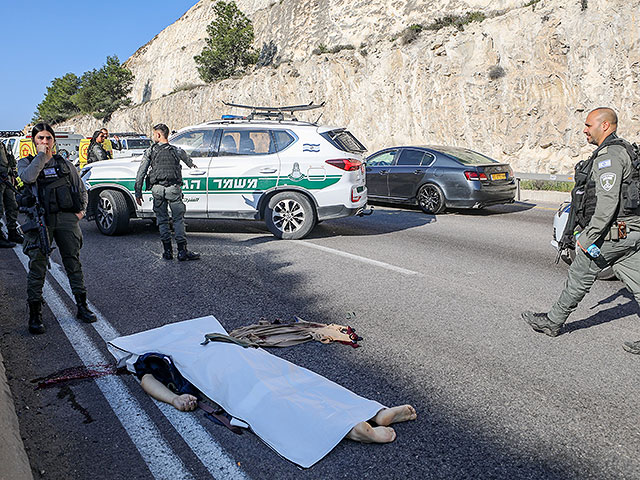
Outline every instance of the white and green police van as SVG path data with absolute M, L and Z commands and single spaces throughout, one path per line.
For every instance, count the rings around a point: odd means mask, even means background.
M 281 239 L 299 239 L 304 237 L 321 221 L 362 214 L 366 206 L 367 196 L 363 158 L 365 148 L 347 129 L 322 126 L 312 123 L 284 119 L 281 111 L 277 117 L 255 112 L 247 117 L 234 117 L 184 128 L 170 137 L 170 143 L 185 150 L 193 160 L 195 168 L 182 167 L 184 201 L 187 207 L 185 218 L 212 219 L 250 219 L 263 220 L 272 234 Z M 138 207 L 134 199 L 134 182 L 141 160 L 139 156 L 93 163 L 85 169 L 83 177 L 89 188 L 88 218 L 95 218 L 98 229 L 105 235 L 117 235 L 127 232 L 131 218 L 154 218 L 151 191 L 143 191 L 143 207 Z

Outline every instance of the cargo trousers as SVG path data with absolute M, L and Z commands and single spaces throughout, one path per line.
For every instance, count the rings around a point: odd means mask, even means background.
M 156 216 L 161 240 L 163 242 L 171 242 L 171 233 L 169 225 L 169 215 L 168 208 L 170 208 L 175 234 L 175 239 L 178 244 L 186 243 L 186 239 L 184 217 L 186 207 L 182 199 L 183 195 L 180 185 L 175 185 L 165 186 L 158 184 L 152 186 L 153 204 L 153 210 Z
M 13 230 L 17 228 L 18 208 L 14 191 L 9 188 L 8 186 L 1 182 L 0 183 L 0 221 L 4 212 L 6 216 L 6 225 L 9 230 Z
M 588 292 L 595 281 L 598 273 L 606 264 L 601 260 L 603 259 L 611 266 L 616 275 L 633 295 L 637 303 L 640 304 L 640 231 L 629 231 L 626 238 L 615 241 L 610 240 L 604 241 L 600 249 L 602 254 L 596 260 L 580 250 L 576 251 L 576 256 L 569 269 L 565 286 L 559 298 L 548 313 L 549 320 L 556 324 L 564 324 L 568 317 L 577 307 L 579 303 Z
M 83 273 L 79 255 L 83 240 L 78 218 L 76 214 L 71 212 L 60 212 L 56 214 L 47 215 L 46 219 L 49 242 L 56 245 L 59 250 L 72 292 L 74 296 L 86 295 Z M 24 236 L 23 251 L 29 258 L 29 271 L 27 277 L 27 302 L 34 302 L 41 301 L 47 266 L 47 259 L 36 245 L 39 237 L 38 230 L 26 232 Z

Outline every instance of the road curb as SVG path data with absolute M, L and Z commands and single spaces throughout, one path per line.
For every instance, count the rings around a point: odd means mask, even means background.
M 570 201 L 571 197 L 570 192 L 545 191 L 543 190 L 520 190 L 518 201 L 525 202 L 529 201 L 532 202 L 544 202 L 560 204 L 565 201 Z
M 30 464 L 20 435 L 19 426 L 12 395 L 7 381 L 3 358 L 0 351 L 0 478 L 4 479 L 21 480 L 33 480 Z

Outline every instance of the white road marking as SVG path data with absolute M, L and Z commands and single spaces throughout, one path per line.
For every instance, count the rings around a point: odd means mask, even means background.
M 232 459 L 228 456 L 207 430 L 200 424 L 194 415 L 187 415 L 166 404 L 154 400 L 154 402 L 209 472 L 214 478 L 240 480 L 248 478 Z M 87 303 L 99 320 L 92 325 L 105 342 L 112 340 L 121 336 L 119 332 L 113 327 L 92 303 Z M 51 261 L 51 267 L 49 271 L 56 281 L 69 297 L 73 297 L 66 275 L 59 264 Z M 108 363 L 102 354 L 98 351 L 89 338 L 79 327 L 79 322 L 69 313 L 68 317 L 72 319 L 71 322 L 84 337 L 84 341 L 89 342 L 94 350 L 101 356 L 102 360 L 87 362 L 76 348 L 85 365 L 93 363 Z M 21 252 L 21 246 L 16 246 L 14 250 L 28 272 L 28 258 Z M 126 390 L 126 394 L 129 400 L 135 401 L 127 388 L 121 380 L 117 379 Z M 155 477 L 158 478 L 192 478 L 185 468 L 186 476 Z M 134 402 L 140 412 L 135 412 L 134 415 L 140 414 L 146 416 L 137 402 Z M 158 438 L 162 439 L 160 432 L 156 430 Z M 74 348 L 77 344 L 69 338 Z M 60 317 L 53 312 L 56 317 Z
M 152 421 L 132 395 L 122 380 L 113 376 L 108 376 L 95 379 L 97 385 L 155 478 L 160 479 L 194 479 L 180 458 L 176 456 L 171 447 L 164 439 Z M 107 363 L 106 358 L 94 344 L 47 280 L 44 285 L 43 294 L 44 299 L 85 366 Z M 28 258 L 16 249 L 18 257 L 28 272 Z
M 348 258 L 372 265 L 406 275 L 418 276 L 422 276 L 421 273 L 395 266 L 390 264 L 375 260 L 338 250 L 308 242 L 309 241 L 298 241 L 291 242 L 297 245 L 302 245 L 313 248 L 330 253 Z

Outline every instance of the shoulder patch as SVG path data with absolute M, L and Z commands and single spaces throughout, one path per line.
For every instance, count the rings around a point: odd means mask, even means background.
M 600 183 L 603 189 L 608 192 L 612 189 L 615 184 L 616 178 L 616 174 L 614 173 L 605 173 L 600 176 Z
M 606 168 L 611 166 L 611 160 L 604 160 L 598 163 L 598 169 L 601 169 Z

